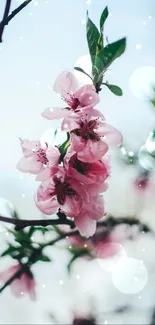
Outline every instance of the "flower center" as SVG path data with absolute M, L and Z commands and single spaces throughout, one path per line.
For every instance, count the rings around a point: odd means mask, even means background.
M 74 196 L 76 195 L 76 191 L 73 189 L 69 183 L 65 182 L 62 183 L 61 180 L 56 177 L 54 178 L 55 186 L 55 193 L 53 193 L 57 195 L 57 199 L 59 203 L 59 204 L 63 205 L 65 201 L 66 196 Z
M 46 156 L 46 151 L 43 149 L 39 149 L 37 152 L 37 161 L 42 163 L 43 164 L 47 164 L 48 162 L 48 160 Z
M 81 121 L 80 126 L 80 128 L 75 129 L 71 131 L 73 133 L 77 135 L 77 136 L 81 136 L 84 140 L 90 140 L 88 139 L 98 141 L 100 140 L 100 138 L 97 133 L 93 132 L 95 131 L 93 130 L 97 128 L 97 122 L 96 120 L 92 120 L 88 122 L 87 121 L 86 119 L 85 121 Z
M 65 99 L 68 104 L 72 110 L 76 111 L 76 110 L 80 104 L 80 102 L 78 98 L 74 97 L 74 95 L 70 95 L 69 98 Z
M 77 171 L 83 175 L 87 175 L 88 170 L 89 171 L 91 163 L 90 165 L 90 163 L 86 163 L 81 161 L 77 159 L 76 155 L 74 156 L 70 159 L 70 162 L 73 168 L 77 170 Z

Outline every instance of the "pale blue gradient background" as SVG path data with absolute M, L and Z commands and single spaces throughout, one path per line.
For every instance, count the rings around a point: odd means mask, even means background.
M 41 216 L 33 201 L 33 195 L 37 185 L 34 181 L 34 177 L 27 175 L 22 176 L 16 169 L 16 163 L 21 156 L 20 144 L 18 138 L 38 139 L 46 129 L 55 128 L 61 124 L 57 121 L 49 121 L 42 118 L 40 113 L 48 106 L 64 105 L 60 98 L 52 90 L 52 86 L 58 74 L 63 70 L 72 70 L 75 62 L 79 57 L 88 53 L 85 32 L 85 26 L 81 23 L 86 15 L 88 9 L 90 17 L 97 23 L 100 15 L 106 4 L 112 14 L 106 24 L 105 32 L 111 42 L 127 35 L 127 49 L 124 55 L 112 65 L 111 73 L 107 75 L 108 81 L 122 87 L 125 95 L 121 98 L 115 97 L 108 89 L 104 89 L 101 94 L 101 101 L 98 107 L 105 115 L 109 123 L 119 128 L 123 133 L 125 142 L 133 149 L 139 148 L 155 123 L 155 116 L 147 102 L 135 98 L 129 88 L 129 79 L 134 70 L 142 66 L 155 66 L 155 41 L 154 37 L 155 25 L 155 0 L 93 0 L 89 6 L 84 0 L 38 0 L 39 5 L 30 4 L 18 16 L 14 18 L 5 30 L 3 37 L 4 41 L 0 46 L 0 173 L 0 196 L 9 199 L 19 210 L 23 217 L 36 217 Z M 36 319 L 39 320 L 41 316 L 35 316 L 40 305 L 40 315 L 44 315 L 45 310 L 48 311 L 56 298 L 54 298 L 54 282 L 51 289 L 43 293 L 40 288 L 40 300 L 35 307 L 26 300 L 26 308 L 23 301 L 18 302 L 11 297 L 8 289 L 0 299 L 3 305 L 1 316 L 2 322 L 12 321 L 19 322 L 32 322 Z M 121 207 L 125 211 L 134 209 L 135 203 L 135 194 L 128 196 L 125 191 L 126 185 L 120 185 L 120 179 L 116 177 L 112 191 L 111 200 L 107 202 L 109 209 L 116 210 Z M 128 168 L 124 171 L 116 168 L 117 174 L 121 172 L 121 177 L 128 183 L 129 179 Z M 8 305 L 4 297 L 13 304 L 14 311 L 8 316 Z M 38 271 L 44 282 L 44 277 L 45 265 Z M 4 10 L 5 0 L 0 0 L 0 14 Z M 12 10 L 17 6 L 18 2 L 13 0 Z M 136 44 L 142 44 L 141 50 L 136 50 Z M 59 280 L 59 273 L 56 268 L 55 275 Z M 36 313 L 32 314 L 27 311 L 36 309 Z M 23 315 L 18 313 L 19 308 L 23 311 Z M 118 185 L 119 181 L 120 187 L 118 192 Z M 145 20 L 146 25 L 142 25 Z M 152 19 L 147 18 L 151 15 Z M 62 269 L 61 277 L 64 271 Z

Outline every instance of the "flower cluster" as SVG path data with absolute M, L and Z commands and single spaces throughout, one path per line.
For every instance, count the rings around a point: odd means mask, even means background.
M 62 119 L 61 130 L 66 132 L 69 136 L 69 140 L 62 152 L 62 146 L 56 147 L 51 147 L 48 143 L 43 147 L 40 142 L 24 140 L 21 144 L 24 156 L 19 162 L 17 167 L 20 171 L 33 173 L 37 175 L 36 180 L 41 182 L 35 197 L 35 202 L 38 208 L 46 215 L 51 215 L 55 213 L 59 210 L 68 217 L 74 219 L 75 224 L 83 237 L 90 237 L 95 233 L 96 227 L 96 221 L 102 218 L 105 214 L 102 193 L 107 189 L 107 185 L 106 181 L 109 175 L 110 170 L 109 165 L 109 160 L 106 156 L 110 145 L 119 146 L 122 141 L 121 133 L 107 123 L 102 113 L 93 107 L 99 102 L 99 96 L 93 85 L 86 85 L 78 89 L 77 85 L 77 81 L 73 74 L 69 72 L 62 72 L 55 81 L 54 90 L 61 95 L 66 104 L 66 108 L 47 108 L 41 115 L 48 119 Z

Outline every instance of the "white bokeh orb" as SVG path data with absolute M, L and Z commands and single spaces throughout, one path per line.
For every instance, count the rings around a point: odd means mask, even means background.
M 148 273 L 146 268 L 143 262 L 137 259 L 130 257 L 120 261 L 116 266 L 112 273 L 112 280 L 115 287 L 121 292 L 125 294 L 135 294 L 143 290 L 146 285 L 148 281 Z
M 146 144 L 146 148 L 149 153 L 154 156 L 155 156 L 155 136 L 153 132 L 150 132 L 150 134 L 148 138 L 147 139 Z
M 139 152 L 138 158 L 139 160 L 139 164 L 146 170 L 151 171 L 155 170 L 155 158 L 152 156 L 151 155 L 148 151 L 146 147 L 146 145 L 145 145 L 143 146 L 142 146 Z
M 81 57 L 77 59 L 77 60 L 74 65 L 75 67 L 79 67 L 83 69 L 85 72 L 91 76 L 91 73 L 92 67 L 90 55 L 85 55 Z M 92 82 L 90 78 L 84 74 L 76 70 L 74 70 L 74 73 L 76 77 L 79 81 L 80 82 L 84 84 L 91 84 Z
M 97 255 L 97 261 L 102 269 L 105 271 L 110 272 L 112 272 L 116 265 L 125 258 L 126 258 L 126 254 L 125 250 L 121 244 L 113 242 L 105 244 L 99 248 Z
M 135 70 L 132 74 L 129 80 L 129 86 L 131 91 L 133 95 L 139 99 L 146 100 L 152 98 L 154 94 L 153 89 L 154 84 L 155 86 L 155 67 L 151 66 L 144 66 Z
M 46 130 L 42 135 L 40 138 L 40 142 L 43 147 L 47 144 L 46 143 L 50 145 L 60 145 L 65 141 L 67 137 L 66 138 L 66 133 L 60 130 L 62 129 L 58 128 L 57 130 L 56 137 L 55 134 L 56 129 L 55 128 L 51 128 L 51 129 Z

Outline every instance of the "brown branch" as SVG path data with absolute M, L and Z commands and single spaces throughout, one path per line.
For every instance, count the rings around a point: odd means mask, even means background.
M 6 3 L 3 17 L 2 22 L 0 24 L 0 42 L 2 42 L 2 36 L 4 31 L 5 23 L 5 22 L 8 17 L 11 4 L 11 0 L 6 0 Z
M 20 230 L 30 226 L 39 226 L 46 227 L 50 225 L 68 225 L 72 228 L 71 229 L 75 228 L 75 225 L 73 221 L 66 218 L 65 214 L 64 214 L 59 211 L 57 214 L 59 218 L 57 219 L 41 219 L 33 220 L 22 219 L 12 218 L 1 216 L 0 217 L 0 221 L 12 224 L 16 225 L 15 226 L 15 230 Z M 97 227 L 102 227 L 106 228 L 107 231 L 109 231 L 113 228 L 121 224 L 125 224 L 130 226 L 135 225 L 139 226 L 141 230 L 141 231 L 150 232 L 148 231 L 153 232 L 152 231 L 147 225 L 143 224 L 137 219 L 134 217 L 126 217 L 114 218 L 113 216 L 109 215 L 105 220 L 98 222 Z
M 4 28 L 10 21 L 11 20 L 22 10 L 31 2 L 33 1 L 31 0 L 27 0 L 25 1 L 14 10 L 12 12 L 9 16 L 8 13 L 9 15 L 9 10 L 7 9 L 10 9 L 9 2 L 11 5 L 11 0 L 7 0 L 7 4 L 6 2 L 7 8 L 6 13 L 5 13 L 1 22 L 0 23 L 0 44 L 2 41 L 2 36 L 4 29 Z
M 20 230 L 30 226 L 39 226 L 46 227 L 50 225 L 68 225 L 72 228 L 75 228 L 75 226 L 74 222 L 66 218 L 52 219 L 42 219 L 36 220 L 18 219 L 1 216 L 0 217 L 0 221 L 8 223 L 15 225 L 15 230 Z
M 138 219 L 129 217 L 123 218 L 118 218 L 116 219 L 111 216 L 109 216 L 109 218 L 97 224 L 97 228 L 99 228 L 103 227 L 103 231 L 102 240 L 104 236 L 104 234 L 106 238 L 106 236 L 113 228 L 121 224 L 126 224 L 131 226 L 135 225 L 139 226 L 141 231 L 149 232 L 153 235 L 155 235 L 153 231 L 146 225 L 141 223 Z M 24 271 L 27 264 L 28 265 L 32 265 L 34 260 L 33 259 L 37 250 L 37 253 L 41 250 L 45 248 L 47 246 L 51 246 L 64 239 L 71 236 L 80 235 L 79 231 L 78 230 L 74 230 L 69 232 L 63 233 L 58 237 L 55 239 L 48 242 L 43 245 L 42 245 L 40 249 L 34 249 L 31 256 L 30 257 L 28 263 L 25 265 L 22 265 L 20 270 L 17 271 L 0 289 L 0 293 L 8 286 L 17 278 L 21 276 L 21 275 Z M 0 220 L 7 222 L 16 224 L 17 226 L 17 221 L 25 222 L 29 222 L 33 223 L 33 226 L 37 221 L 37 225 L 40 225 L 45 226 L 40 222 L 47 222 L 51 224 L 50 222 L 57 222 L 57 224 L 66 224 L 64 223 L 65 219 L 60 221 L 59 219 L 53 220 L 26 220 L 14 219 L 3 217 L 0 216 Z M 60 212 L 60 216 L 61 215 L 60 211 L 59 213 L 58 211 L 58 216 Z M 67 222 L 70 221 L 66 219 Z M 24 227 L 25 227 L 29 225 L 25 225 Z M 104 227 L 105 229 L 105 233 L 104 232 Z M 93 241 L 93 238 L 95 235 L 92 238 Z

